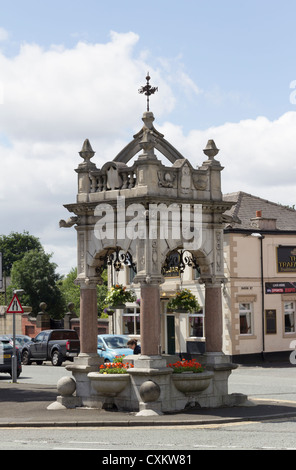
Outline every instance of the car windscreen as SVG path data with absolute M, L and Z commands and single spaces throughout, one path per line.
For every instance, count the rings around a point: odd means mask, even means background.
M 106 343 L 108 348 L 112 349 L 127 348 L 128 336 L 127 338 L 118 336 L 114 336 L 116 337 L 105 338 L 107 337 L 104 338 L 105 342 Z
M 23 346 L 26 342 L 30 341 L 30 340 L 19 337 L 16 337 L 16 345 L 21 346 Z

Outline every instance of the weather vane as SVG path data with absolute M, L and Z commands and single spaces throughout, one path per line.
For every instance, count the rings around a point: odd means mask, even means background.
M 158 92 L 158 87 L 151 87 L 150 83 L 149 85 L 150 78 L 149 73 L 148 71 L 146 78 L 146 85 L 141 87 L 138 91 L 141 94 L 145 94 L 147 97 L 147 111 L 149 111 L 149 97 L 155 93 L 157 90 Z

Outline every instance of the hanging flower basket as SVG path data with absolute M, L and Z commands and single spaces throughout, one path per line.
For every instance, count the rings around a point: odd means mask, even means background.
M 181 290 L 176 292 L 176 294 L 168 303 L 167 308 L 174 311 L 182 313 L 190 312 L 193 313 L 193 312 L 197 312 L 200 308 L 199 304 L 196 298 L 191 292 L 189 289 L 183 289 Z
M 127 302 L 135 302 L 137 297 L 133 291 L 126 290 L 126 287 L 122 285 L 118 284 L 117 284 L 113 286 L 112 286 L 104 300 L 104 303 L 108 304 L 110 309 L 120 309 L 125 308 L 126 301 Z

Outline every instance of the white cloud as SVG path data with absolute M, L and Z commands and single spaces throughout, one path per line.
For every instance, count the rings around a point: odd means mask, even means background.
M 134 49 L 139 38 L 135 33 L 120 34 L 112 32 L 108 44 L 93 44 L 80 42 L 71 50 L 57 44 L 46 50 L 36 44 L 23 44 L 15 57 L 7 57 L 0 49 L 0 80 L 1 88 L 0 123 L 0 159 L 1 163 L 0 186 L 1 233 L 27 230 L 35 236 L 39 236 L 44 246 L 52 247 L 54 238 L 54 257 L 64 273 L 64 267 L 77 264 L 72 254 L 75 243 L 75 233 L 64 235 L 57 222 L 68 215 L 62 205 L 76 201 L 77 175 L 74 170 L 82 160 L 78 154 L 85 138 L 89 138 L 96 153 L 94 160 L 99 168 L 107 159 L 111 160 L 142 126 L 141 116 L 146 107 L 145 97 L 138 94 L 138 89 L 144 84 L 148 66 L 141 56 L 135 57 Z M 162 91 L 154 105 L 155 115 L 169 114 L 175 103 L 172 91 L 159 71 L 154 71 L 150 66 L 150 72 Z M 60 243 L 67 246 L 67 250 L 61 250 Z M 69 262 L 64 261 L 69 251 Z
M 292 205 L 296 203 L 295 181 L 296 177 L 296 142 L 294 136 L 296 124 L 296 112 L 287 112 L 276 120 L 271 121 L 264 117 L 259 117 L 254 120 L 244 120 L 237 123 L 226 123 L 221 126 L 213 127 L 203 131 L 193 130 L 187 135 L 183 134 L 181 127 L 166 123 L 160 130 L 185 157 L 189 159 L 194 166 L 200 166 L 207 158 L 202 151 L 209 139 L 214 139 L 216 144 L 220 151 L 217 157 L 224 169 L 221 174 L 223 192 L 231 192 L 242 190 L 275 202 Z
M 295 204 L 295 163 L 296 145 L 294 138 L 296 112 L 286 113 L 277 120 L 272 122 L 263 117 L 253 120 L 230 123 L 203 131 L 193 130 L 186 136 L 181 127 L 168 122 L 161 126 L 156 123 L 164 116 L 168 116 L 176 104 L 175 76 L 183 86 L 183 92 L 200 93 L 199 88 L 183 70 L 180 58 L 167 63 L 162 59 L 157 70 L 148 65 L 150 53 L 141 51 L 135 57 L 135 47 L 139 38 L 135 33 L 120 34 L 112 32 L 109 43 L 103 44 L 78 43 L 72 50 L 57 45 L 46 50 L 35 44 L 24 44 L 16 57 L 6 57 L 0 50 L 0 82 L 3 86 L 3 102 L 0 106 L 0 201 L 1 221 L 0 233 L 21 232 L 25 229 L 39 238 L 47 250 L 54 253 L 53 259 L 59 266 L 59 273 L 67 273 L 76 263 L 76 232 L 72 229 L 59 229 L 57 221 L 70 215 L 62 205 L 76 201 L 77 175 L 74 170 L 81 161 L 78 153 L 85 138 L 89 138 L 96 153 L 93 160 L 99 168 L 108 160 L 112 160 L 142 126 L 141 117 L 146 105 L 145 98 L 136 91 L 144 84 L 147 70 L 153 78 L 152 86 L 158 86 L 160 91 L 153 101 L 156 128 L 195 166 L 199 166 L 206 158 L 202 151 L 208 140 L 213 138 L 221 150 L 218 157 L 225 169 L 222 173 L 223 192 L 242 190 L 279 202 Z M 177 73 L 173 73 L 172 63 L 179 63 Z
M 54 46 L 48 51 L 35 44 L 24 44 L 17 56 L 12 59 L 0 54 L 0 79 L 3 84 L 3 105 L 0 115 L 0 129 L 12 138 L 36 140 L 37 139 L 53 141 L 71 139 L 78 135 L 98 135 L 104 138 L 114 134 L 116 129 L 117 136 L 125 133 L 124 121 L 135 122 L 144 106 L 143 99 L 137 97 L 137 90 L 143 84 L 147 69 L 147 63 L 133 57 L 133 50 L 139 38 L 135 33 L 120 34 L 112 33 L 110 42 L 106 44 L 91 44 L 80 42 L 72 50 Z M 155 109 L 159 115 L 169 112 L 173 105 L 173 94 L 158 73 L 154 71 L 154 76 L 162 90 L 162 98 L 155 103 Z

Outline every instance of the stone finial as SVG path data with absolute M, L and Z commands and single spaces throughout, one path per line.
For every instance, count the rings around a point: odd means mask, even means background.
M 156 144 L 154 136 L 152 131 L 144 127 L 143 131 L 143 135 L 141 140 L 139 143 L 140 146 L 143 150 L 143 152 L 139 157 L 140 160 L 145 159 L 156 159 L 156 155 L 154 153 L 155 144 Z
M 47 304 L 45 302 L 41 302 L 39 305 L 39 306 L 41 310 L 41 312 L 38 312 L 42 314 L 45 313 L 46 307 L 47 309 Z
M 219 149 L 217 148 L 215 143 L 214 140 L 208 140 L 207 146 L 206 147 L 203 151 L 211 161 L 215 160 L 214 157 L 219 153 Z
M 81 150 L 79 153 L 80 157 L 84 159 L 84 163 L 89 163 L 91 158 L 95 155 L 95 152 L 94 152 L 88 139 L 85 139 Z

